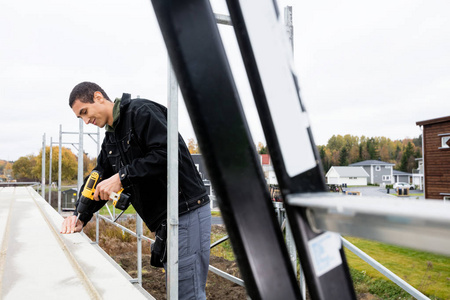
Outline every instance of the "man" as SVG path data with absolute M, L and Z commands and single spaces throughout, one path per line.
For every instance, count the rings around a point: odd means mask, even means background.
M 83 82 L 74 87 L 70 95 L 69 104 L 77 117 L 82 119 L 87 124 L 93 124 L 101 128 L 105 127 L 106 131 L 101 151 L 97 159 L 96 170 L 102 172 L 103 180 L 97 184 L 93 200 L 88 212 L 80 214 L 79 221 L 75 224 L 77 212 L 64 220 L 60 233 L 71 233 L 81 231 L 83 227 L 104 204 L 112 192 L 117 192 L 122 188 L 131 195 L 131 203 L 151 231 L 159 235 L 166 224 L 167 196 L 167 109 L 153 101 L 142 99 L 131 99 L 130 94 L 125 94 L 113 103 L 101 87 L 94 83 Z M 211 222 L 211 215 L 207 193 L 197 169 L 181 136 L 179 135 L 179 290 L 179 299 L 206 299 L 205 288 L 209 263 L 209 253 Z M 165 261 L 161 261 L 165 267 Z

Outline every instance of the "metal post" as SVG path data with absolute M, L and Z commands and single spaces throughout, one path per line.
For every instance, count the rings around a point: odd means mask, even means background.
M 62 214 L 61 213 L 61 187 L 62 167 L 62 126 L 60 123 L 59 140 L 59 148 L 58 167 L 58 213 Z
M 138 283 L 141 287 L 142 285 L 142 244 L 143 224 L 142 219 L 137 213 L 136 216 L 136 225 L 137 245 L 137 263 L 138 279 Z
M 171 65 L 169 62 L 168 81 L 169 83 L 168 92 L 168 161 L 167 165 L 168 171 L 168 186 L 167 215 L 168 237 L 167 283 L 168 283 L 167 292 L 167 299 L 178 299 L 178 87 L 175 75 Z
M 294 49 L 293 46 L 294 46 L 293 41 L 293 30 L 292 11 L 292 6 L 286 6 L 284 10 L 284 19 L 286 28 L 288 35 L 289 40 L 292 50 Z
M 83 181 L 83 136 L 84 138 L 83 131 L 83 121 L 81 118 L 79 121 L 79 139 L 78 158 L 78 170 L 77 189 L 77 190 L 79 194 Z
M 99 211 L 97 211 L 95 215 L 96 217 L 96 242 L 98 245 L 99 241 Z M 97 128 L 97 158 L 100 153 L 100 128 Z
M 101 146 L 100 141 L 100 129 L 101 128 L 97 127 L 97 158 L 100 153 Z
M 41 178 L 42 182 L 41 187 L 41 195 L 45 200 L 45 151 L 46 153 L 45 144 L 46 137 L 45 132 L 43 136 L 42 147 L 42 171 Z
M 286 217 L 286 242 L 291 261 L 292 262 L 295 274 L 297 274 L 297 250 L 295 245 L 295 241 L 292 232 L 291 227 L 287 219 L 287 214 Z M 294 44 L 293 31 L 292 6 L 286 6 L 284 10 L 284 20 L 289 40 L 292 51 L 292 55 L 293 57 Z M 300 267 L 299 271 L 300 275 L 299 282 L 302 298 L 302 299 L 306 299 L 306 286 L 303 271 L 300 263 Z
M 51 175 L 52 177 L 52 137 L 50 137 L 50 144 L 49 161 L 49 191 L 48 202 L 51 207 L 51 194 L 52 180 Z
M 420 179 L 420 187 L 424 192 L 425 199 L 427 199 L 428 194 L 427 196 L 425 185 L 426 186 L 425 178 L 424 173 L 425 175 L 425 164 L 424 155 L 425 151 L 424 136 L 424 132 L 423 128 L 425 127 L 420 126 L 420 127 L 422 131 L 421 145 L 422 147 L 422 167 L 423 181 L 423 185 L 422 183 L 422 179 Z

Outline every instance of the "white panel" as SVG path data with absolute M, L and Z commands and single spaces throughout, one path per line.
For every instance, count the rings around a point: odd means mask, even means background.
M 273 1 L 265 0 L 241 1 L 243 14 L 264 88 L 276 132 L 288 175 L 293 177 L 315 167 L 317 165 L 307 130 L 309 126 L 309 121 L 306 113 L 302 111 L 297 90 L 293 77 L 292 54 L 283 23 L 276 18 Z

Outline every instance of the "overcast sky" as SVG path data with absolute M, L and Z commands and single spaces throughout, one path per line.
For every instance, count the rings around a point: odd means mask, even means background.
M 280 10 L 287 5 L 293 6 L 295 67 L 299 77 L 302 100 L 308 111 L 316 144 L 326 144 L 331 135 L 382 136 L 397 139 L 418 137 L 421 132 L 415 122 L 449 115 L 450 77 L 450 2 L 444 0 L 374 1 L 326 1 L 279 1 Z M 82 81 L 92 81 L 101 85 L 111 98 L 120 97 L 123 92 L 153 100 L 163 104 L 167 104 L 167 54 L 150 2 L 143 0 L 128 1 L 110 0 L 106 1 L 16 0 L 0 0 L 0 159 L 15 160 L 22 156 L 38 153 L 42 145 L 42 136 L 46 132 L 46 143 L 57 142 L 60 123 L 64 132 L 78 131 L 79 124 L 68 104 L 68 96 L 73 86 Z M 231 26 L 219 25 L 255 143 L 264 140 Z M 182 99 L 180 105 L 180 131 L 185 139 L 195 138 Z M 88 155 L 95 156 L 96 144 L 86 136 L 84 141 Z M 215 13 L 227 14 L 224 2 L 214 0 L 213 5 Z M 77 142 L 76 135 L 63 135 L 63 142 Z M 97 128 L 91 125 L 84 127 L 85 132 L 96 132 Z

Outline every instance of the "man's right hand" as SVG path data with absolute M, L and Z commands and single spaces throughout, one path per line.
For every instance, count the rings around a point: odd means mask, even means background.
M 77 224 L 75 224 L 76 220 L 77 217 L 73 215 L 64 219 L 63 224 L 62 222 L 60 233 L 65 234 L 70 234 L 76 232 L 81 232 L 83 228 L 84 222 L 83 222 L 80 220 L 78 220 Z

